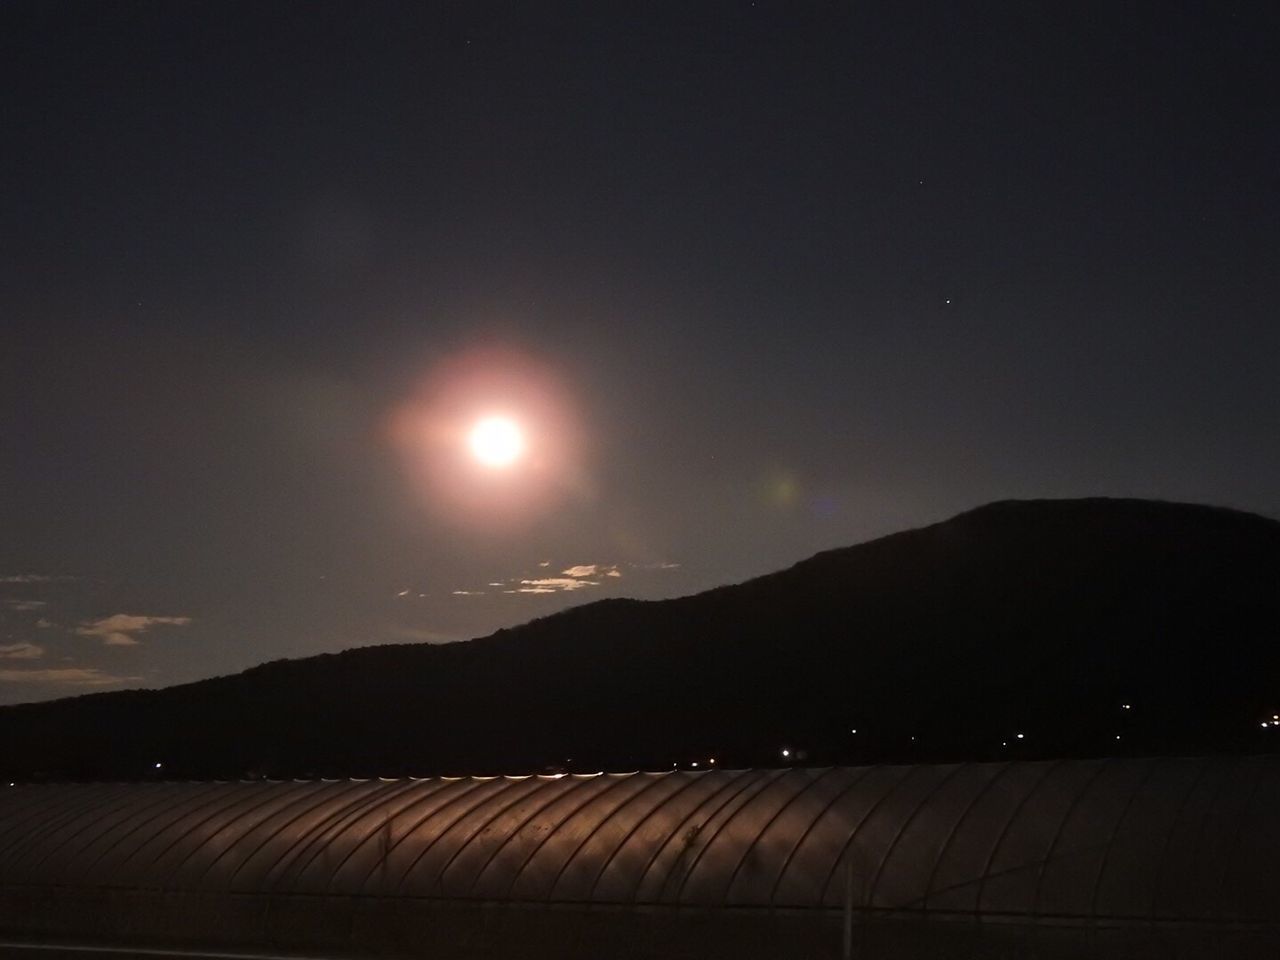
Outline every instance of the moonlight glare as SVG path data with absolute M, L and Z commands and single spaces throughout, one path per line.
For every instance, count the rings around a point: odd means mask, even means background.
M 560 379 L 548 367 L 525 354 L 509 349 L 488 348 L 463 352 L 429 371 L 389 418 L 389 437 L 401 457 L 407 479 L 426 508 L 451 524 L 474 529 L 489 527 L 505 530 L 532 521 L 576 491 L 586 488 L 580 461 L 581 443 L 575 404 Z
M 489 416 L 478 421 L 468 434 L 468 445 L 472 453 L 481 464 L 496 469 L 509 467 L 519 460 L 525 451 L 526 443 L 524 434 L 519 425 L 509 417 L 499 416 Z

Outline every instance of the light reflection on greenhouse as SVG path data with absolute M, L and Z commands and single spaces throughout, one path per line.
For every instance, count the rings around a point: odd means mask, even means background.
M 1280 900 L 1280 762 L 1270 757 L 1212 759 L 1086 760 L 812 769 L 750 770 L 410 780 L 22 785 L 0 790 L 0 884 L 10 898 L 40 891 L 127 891 L 259 899 L 363 900 L 747 911 L 838 916 L 843 911 L 911 918 L 998 918 L 1005 923 L 1250 925 L 1271 930 Z

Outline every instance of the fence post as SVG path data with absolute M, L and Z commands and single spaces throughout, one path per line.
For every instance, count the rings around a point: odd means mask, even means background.
M 845 863 L 843 920 L 842 960 L 852 960 L 853 916 L 853 864 L 851 858 Z

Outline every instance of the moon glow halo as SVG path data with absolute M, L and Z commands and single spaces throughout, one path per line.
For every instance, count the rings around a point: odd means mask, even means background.
M 503 533 L 520 530 L 569 498 L 583 495 L 588 488 L 582 460 L 582 436 L 577 403 L 554 370 L 529 355 L 509 349 L 485 348 L 469 350 L 445 359 L 426 372 L 406 396 L 387 414 L 387 437 L 400 455 L 407 481 L 431 514 L 453 526 L 475 532 L 492 531 Z

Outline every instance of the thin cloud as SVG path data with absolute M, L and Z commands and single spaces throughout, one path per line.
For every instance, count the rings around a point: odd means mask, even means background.
M 599 581 L 594 581 L 569 577 L 555 578 L 523 579 L 519 581 L 519 592 L 526 593 L 567 592 L 594 586 L 600 586 Z
M 0 659 L 14 659 L 18 660 L 39 659 L 44 655 L 45 650 L 41 646 L 25 642 L 0 646 Z
M 624 576 L 618 564 L 591 563 L 587 564 L 575 564 L 562 569 L 559 576 L 529 577 L 488 583 L 490 587 L 499 589 L 505 594 L 543 595 L 570 592 L 601 586 L 604 578 L 618 579 Z M 551 565 L 550 560 L 538 563 L 539 568 L 545 568 Z M 472 591 L 454 591 L 455 594 L 470 595 Z
M 63 582 L 72 582 L 78 580 L 78 577 L 62 575 L 22 574 L 0 576 L 0 584 L 29 584 Z
M 462 590 L 453 590 L 451 595 L 458 596 L 481 596 L 485 594 L 485 591 Z
M 561 571 L 564 576 L 576 578 L 585 578 L 601 576 L 620 578 L 622 574 L 617 564 L 578 564 Z
M 47 605 L 47 601 L 24 599 L 11 599 L 3 601 L 6 607 L 17 612 L 33 612 L 41 609 Z
M 22 684 L 47 684 L 76 687 L 89 687 L 106 686 L 143 680 L 142 676 L 118 676 L 105 673 L 97 668 L 84 668 L 74 667 L 26 670 L 20 669 L 0 669 L 0 682 Z
M 123 614 L 116 614 L 94 621 L 83 622 L 74 632 L 79 635 L 99 639 L 107 646 L 132 646 L 141 644 L 136 635 L 144 632 L 156 625 L 185 626 L 192 622 L 190 617 L 147 616 Z

